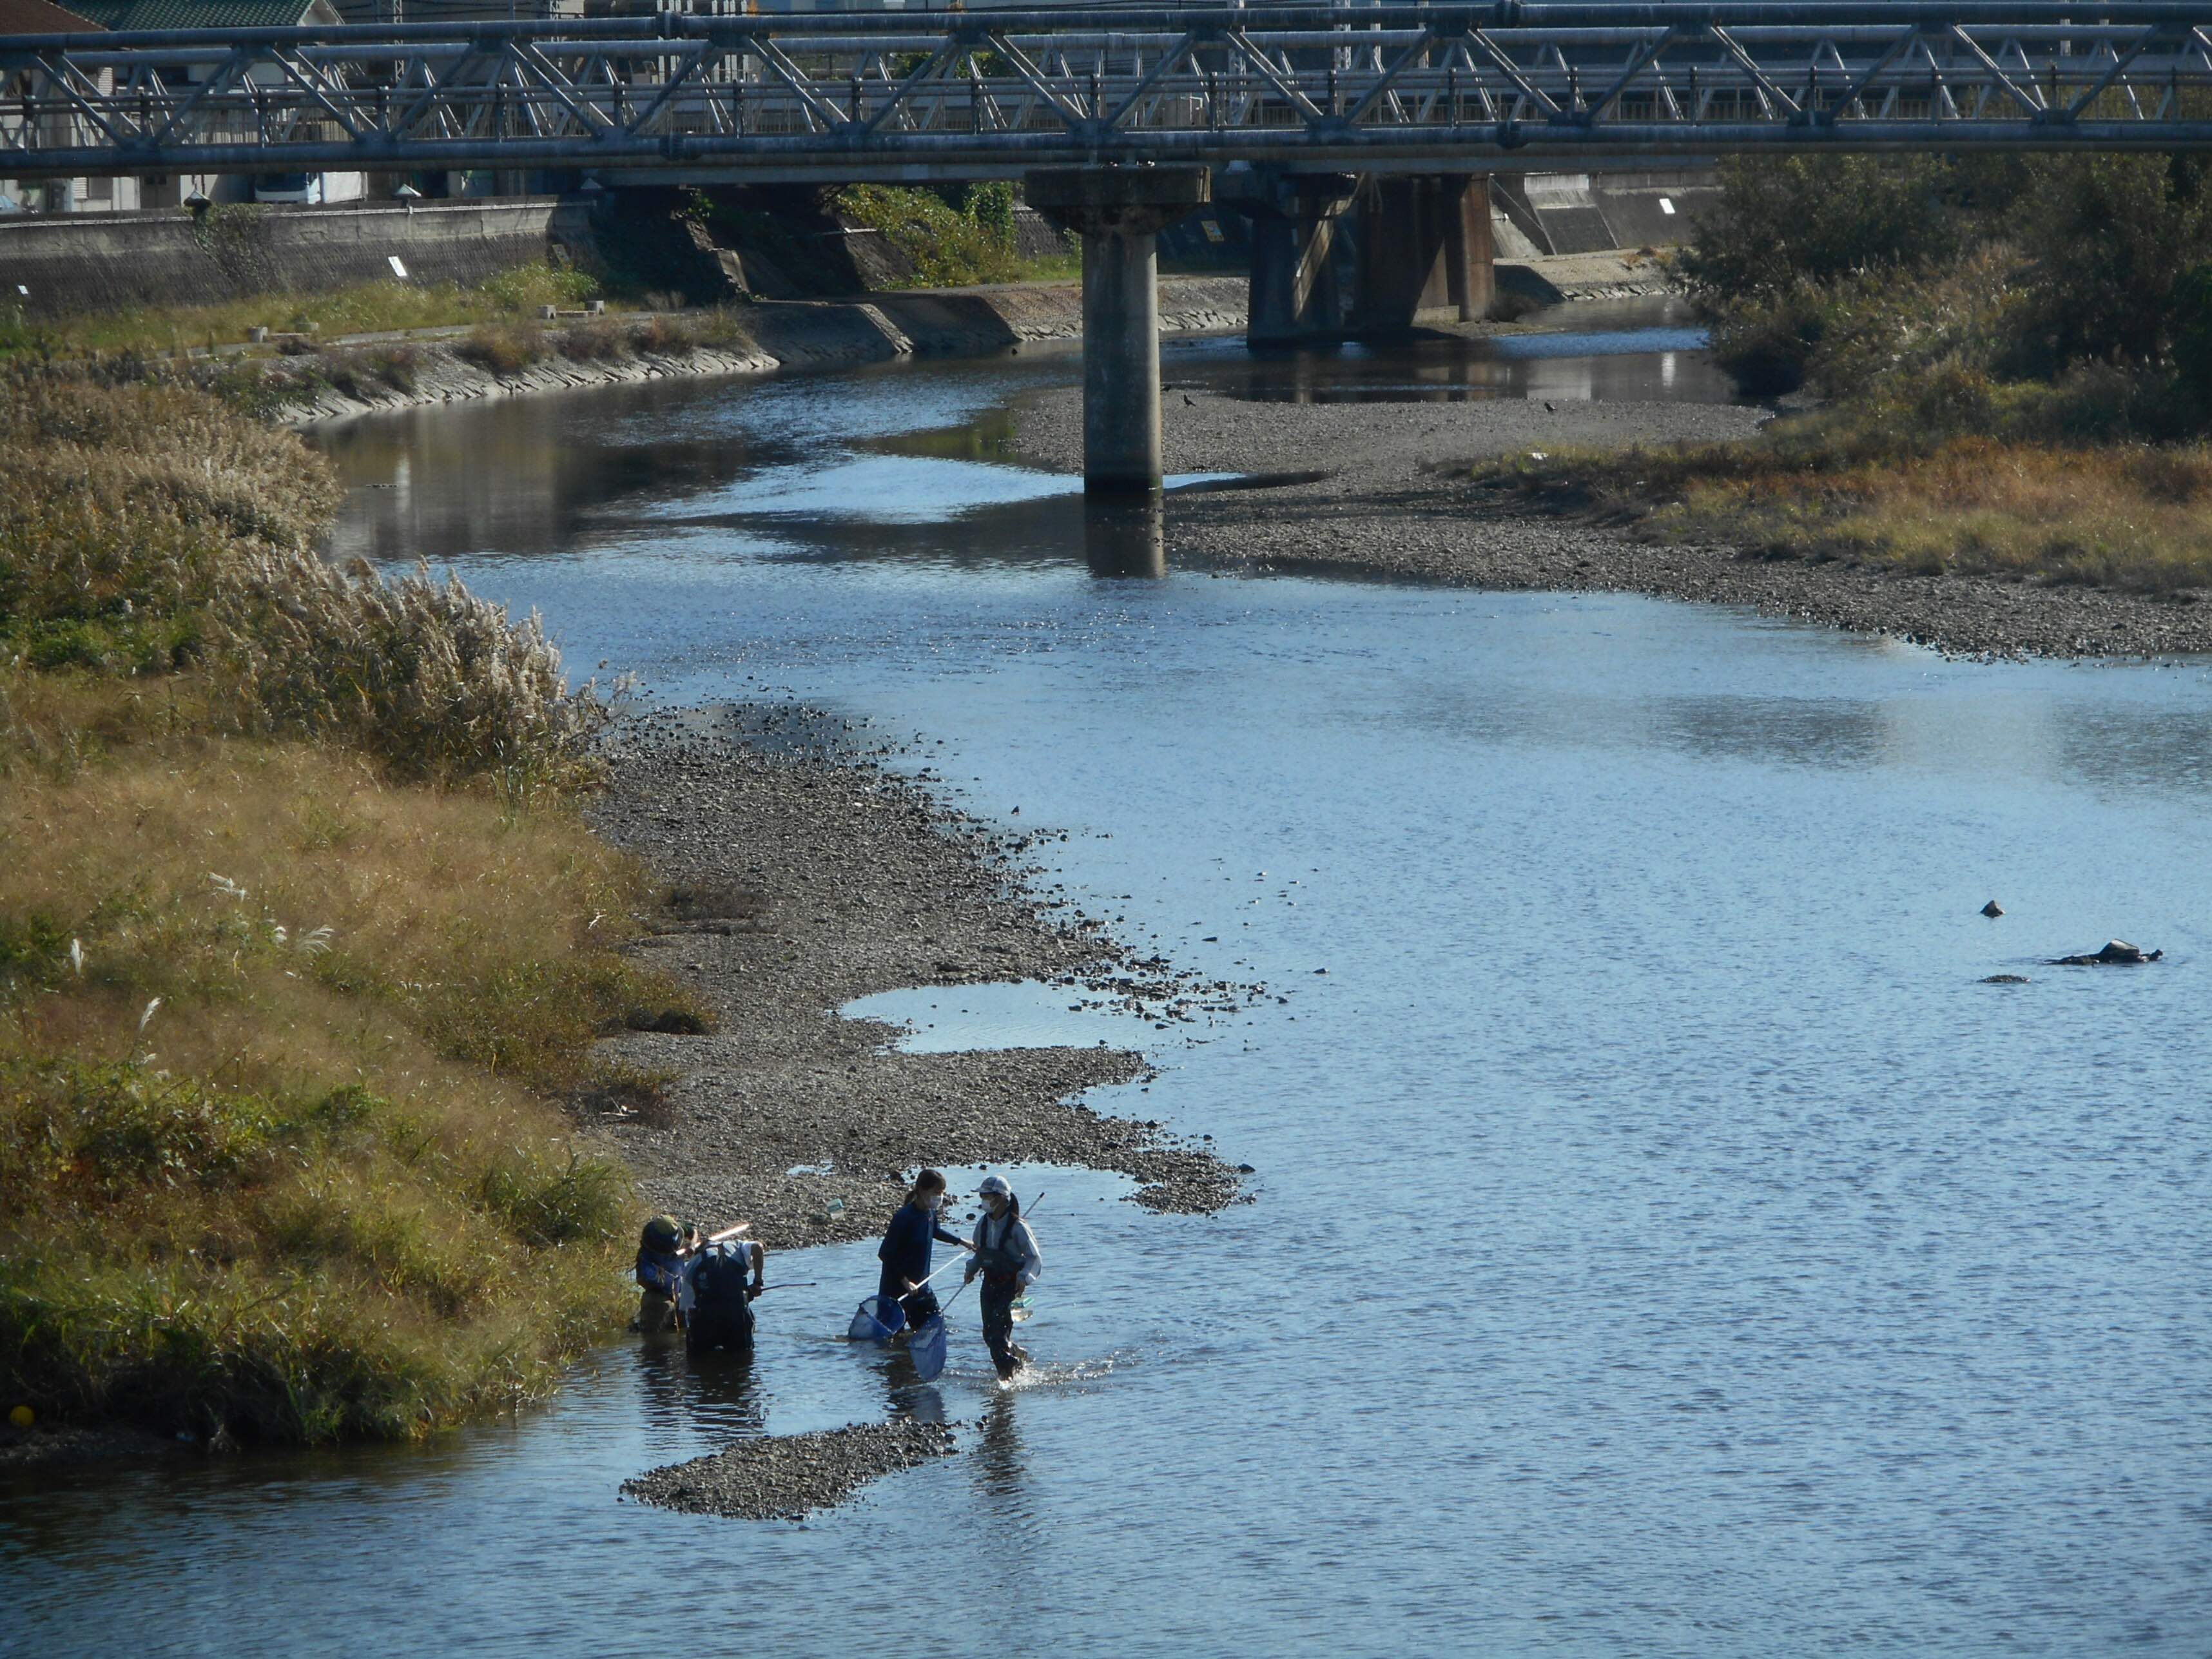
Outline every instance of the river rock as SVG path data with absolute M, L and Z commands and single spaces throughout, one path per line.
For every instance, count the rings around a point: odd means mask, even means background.
M 2094 953 L 2073 955 L 2053 959 L 2054 965 L 2136 965 L 2159 961 L 2163 956 L 2162 949 L 2145 952 L 2138 946 L 2125 941 L 2112 939 Z

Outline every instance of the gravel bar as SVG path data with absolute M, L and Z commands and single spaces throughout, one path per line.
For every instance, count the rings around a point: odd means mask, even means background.
M 880 1476 L 917 1467 L 956 1451 L 954 1431 L 942 1424 L 901 1419 L 802 1435 L 747 1439 L 718 1453 L 653 1470 L 623 1485 L 623 1494 L 646 1503 L 690 1513 L 757 1520 L 799 1520 L 814 1511 L 835 1507 Z
M 753 705 L 709 712 L 654 713 L 623 723 L 608 744 L 612 784 L 592 812 L 600 832 L 641 856 L 676 891 L 675 912 L 638 955 L 690 985 L 720 1016 L 710 1036 L 630 1031 L 600 1044 L 602 1060 L 663 1079 L 660 1103 L 616 1115 L 619 1098 L 585 1107 L 636 1173 L 650 1200 L 688 1219 L 752 1222 L 754 1237 L 776 1249 L 878 1236 L 916 1166 L 1042 1161 L 1121 1171 L 1141 1182 L 1137 1201 L 1163 1211 L 1208 1212 L 1239 1199 L 1240 1176 L 1204 1146 L 1146 1123 L 1100 1115 L 1074 1098 L 1085 1090 L 1148 1075 L 1142 1054 L 1095 1046 L 910 1054 L 889 1049 L 895 1028 L 836 1013 L 849 1000 L 902 987 L 1042 979 L 1178 1021 L 1257 989 L 1180 977 L 1163 958 L 1135 959 L 1089 920 L 1054 920 L 1017 863 L 1045 834 L 1003 830 L 942 805 L 922 784 L 890 772 L 836 720 L 794 705 Z
M 1520 451 L 1735 440 L 1750 436 L 1767 416 L 1761 409 L 1691 404 L 1501 399 L 1455 404 L 1285 404 L 1177 392 L 1163 401 L 1167 471 L 1297 475 L 1325 468 L 1327 476 L 1279 487 L 1178 493 L 1169 497 L 1167 532 L 1170 560 L 1194 568 L 1364 572 L 1498 590 L 1625 592 L 1726 605 L 1844 629 L 1885 634 L 1958 655 L 2146 658 L 2212 651 L 2212 605 L 2108 591 L 1966 574 L 1920 575 L 1844 562 L 1766 557 L 1725 545 L 1662 544 L 1569 516 L 1534 514 L 1475 488 L 1468 475 L 1480 460 Z M 1018 446 L 1033 459 L 1072 471 L 1081 468 L 1080 392 L 1064 388 L 1037 395 L 1019 410 Z

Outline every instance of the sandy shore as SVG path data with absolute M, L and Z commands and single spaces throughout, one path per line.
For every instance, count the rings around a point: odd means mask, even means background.
M 916 1054 L 888 1051 L 893 1028 L 837 1017 L 848 1000 L 907 986 L 1038 979 L 1144 1006 L 1170 1021 L 1237 994 L 1236 987 L 1176 978 L 1164 961 L 1135 962 L 1090 921 L 1056 919 L 1017 868 L 1035 838 L 996 831 L 940 807 L 925 790 L 854 751 L 836 724 L 790 706 L 650 716 L 629 725 L 611 748 L 613 785 L 593 814 L 603 834 L 641 855 L 684 902 L 640 955 L 692 986 L 720 1015 L 712 1036 L 627 1033 L 601 1045 L 610 1061 L 665 1078 L 664 1106 L 600 1121 L 655 1204 L 691 1219 L 750 1222 L 772 1249 L 877 1236 L 903 1195 L 902 1176 L 917 1166 L 1050 1161 L 1124 1172 L 1141 1182 L 1138 1200 L 1160 1209 L 1200 1212 L 1235 1200 L 1240 1176 L 1206 1146 L 1173 1139 L 1152 1124 L 1102 1115 L 1073 1098 L 1086 1088 L 1139 1078 L 1146 1060 L 1125 1049 L 1062 1048 Z
M 1325 478 L 1276 488 L 1171 495 L 1167 527 L 1170 559 L 1218 568 L 1357 569 L 1496 589 L 1615 591 L 1729 605 L 1854 630 L 1883 633 L 1960 654 L 2147 657 L 2212 650 L 2212 607 L 2103 591 L 1966 576 L 1911 576 L 1848 564 L 1762 558 L 1728 546 L 1660 544 L 1565 517 L 1534 516 L 1504 508 L 1466 481 L 1473 463 L 1513 451 L 1726 440 L 1749 436 L 1765 416 L 1760 410 L 1680 404 L 1495 400 L 1454 404 L 1260 404 L 1170 392 L 1163 422 L 1170 472 L 1327 473 Z M 1068 471 L 1080 470 L 1080 394 L 1071 389 L 1039 395 L 1019 411 L 1018 443 L 1030 457 Z

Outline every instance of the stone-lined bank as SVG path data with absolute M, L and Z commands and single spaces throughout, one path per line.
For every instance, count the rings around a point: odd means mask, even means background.
M 280 419 L 296 427 L 404 407 L 677 377 L 765 374 L 784 369 L 851 367 L 909 356 L 986 357 L 1036 341 L 1075 340 L 1081 336 L 1080 285 L 1057 283 L 876 294 L 861 300 L 760 303 L 671 319 L 665 331 L 645 330 L 642 338 L 678 343 L 570 356 L 561 349 L 567 321 L 547 327 L 542 356 L 505 371 L 477 360 L 466 335 L 450 330 L 436 337 L 343 342 L 333 345 L 330 365 L 361 360 L 361 371 L 331 374 L 328 367 L 305 366 L 298 391 L 284 398 Z M 1245 319 L 1245 283 L 1241 277 L 1167 277 L 1160 283 L 1160 320 L 1164 332 L 1202 333 L 1240 329 Z M 372 371 L 376 353 L 404 347 L 410 357 L 402 386 L 381 380 Z M 575 320 L 579 331 L 620 331 L 622 319 Z M 695 346 L 680 343 L 694 329 L 705 337 Z

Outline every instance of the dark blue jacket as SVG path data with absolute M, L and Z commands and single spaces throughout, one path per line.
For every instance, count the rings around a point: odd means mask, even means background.
M 964 1241 L 934 1223 L 930 1213 L 912 1204 L 902 1204 L 890 1221 L 878 1253 L 883 1265 L 878 1295 L 896 1297 L 904 1293 L 904 1280 L 919 1283 L 927 1279 L 931 1270 L 933 1239 L 957 1246 Z

